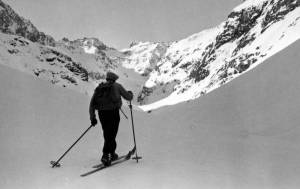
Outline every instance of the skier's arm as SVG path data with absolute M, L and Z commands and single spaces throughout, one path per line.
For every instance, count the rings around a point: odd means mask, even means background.
M 95 91 L 92 97 L 90 102 L 89 109 L 90 120 L 92 120 L 96 119 L 95 109 L 96 111 L 94 100 L 95 102 Z
M 125 99 L 129 101 L 131 101 L 133 99 L 133 95 L 132 92 L 126 91 L 122 85 L 118 85 L 121 87 L 119 87 L 120 91 L 120 95 Z

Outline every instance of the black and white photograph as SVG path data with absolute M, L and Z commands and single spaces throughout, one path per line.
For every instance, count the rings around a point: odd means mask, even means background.
M 7 189 L 221 189 L 300 189 L 300 10 L 300 0 L 84 0 L 0 0 L 0 189 Z

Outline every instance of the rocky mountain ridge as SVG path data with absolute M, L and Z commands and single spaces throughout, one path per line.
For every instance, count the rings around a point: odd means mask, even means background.
M 296 0 L 247 0 L 231 12 L 226 20 L 216 27 L 201 32 L 184 39 L 171 43 L 157 59 L 156 65 L 150 64 L 150 58 L 139 61 L 140 57 L 136 55 L 138 51 L 132 47 L 126 50 L 131 60 L 131 65 L 140 66 L 135 62 L 140 62 L 141 65 L 150 65 L 155 68 L 149 73 L 149 78 L 138 98 L 141 104 L 152 104 L 144 106 L 145 110 L 173 104 L 197 98 L 219 87 L 253 68 L 268 58 L 286 47 L 300 38 L 300 2 Z M 156 96 L 161 93 L 161 97 Z
M 102 53 L 100 52 L 108 49 L 112 49 L 113 50 L 114 48 L 109 47 L 97 38 L 91 37 L 92 38 L 85 37 L 81 39 L 72 40 L 74 41 L 67 39 L 69 38 L 64 38 L 56 43 L 58 45 L 62 45 L 69 49 L 70 50 L 74 50 L 77 48 L 81 48 L 83 49 L 85 53 L 92 54 Z
M 0 31 L 4 33 L 18 35 L 28 39 L 33 42 L 37 42 L 43 45 L 54 46 L 55 46 L 55 42 L 54 38 L 49 35 L 47 35 L 43 32 L 40 32 L 29 20 L 25 19 L 17 14 L 10 6 L 6 4 L 1 0 L 0 1 Z
M 28 73 L 64 87 L 77 88 L 84 93 L 91 93 L 97 82 L 105 78 L 105 71 L 112 70 L 125 79 L 131 76 L 127 74 L 127 70 L 131 69 L 142 76 L 138 82 L 134 79 L 130 81 L 135 91 L 140 91 L 137 100 L 144 110 L 149 110 L 194 99 L 206 94 L 247 72 L 300 38 L 300 2 L 296 0 L 247 0 L 232 11 L 226 20 L 216 27 L 192 35 L 184 39 L 170 43 L 158 42 L 133 42 L 129 48 L 119 51 L 106 45 L 97 38 L 85 38 L 74 40 L 64 39 L 57 41 L 39 31 L 27 20 L 19 16 L 7 5 L 0 0 L 0 15 L 2 20 L 0 40 L 0 57 L 1 63 Z
M 79 91 L 84 92 L 89 91 L 87 90 L 93 86 L 93 80 L 90 75 L 90 70 L 83 66 L 83 64 L 78 61 L 73 57 L 66 54 L 54 47 L 46 46 L 31 41 L 20 36 L 5 34 L 0 32 L 0 63 L 27 73 L 39 78 L 50 81 L 53 84 L 74 89 L 79 88 Z
M 122 56 L 122 53 L 106 45 L 97 38 L 89 37 L 85 37 L 81 39 L 71 40 L 64 38 L 59 41 L 55 41 L 54 38 L 41 32 L 28 20 L 18 15 L 11 7 L 0 0 L 0 63 L 27 73 L 39 78 L 50 81 L 52 83 L 64 87 L 71 88 L 78 91 L 91 94 L 95 86 L 101 80 L 105 78 L 105 74 L 109 69 L 117 72 L 121 75 L 125 74 L 119 70 L 119 59 L 114 58 Z

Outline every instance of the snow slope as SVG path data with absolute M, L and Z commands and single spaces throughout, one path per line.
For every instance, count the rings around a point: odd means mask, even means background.
M 299 94 L 300 94 L 299 77 L 300 67 L 298 63 L 300 43 L 296 42 L 270 59 L 264 64 L 224 86 L 197 100 L 157 110 L 150 113 L 134 112 L 137 140 L 139 153 L 143 158 L 138 165 L 133 160 L 83 178 L 79 175 L 91 169 L 90 167 L 98 162 L 102 143 L 100 126 L 93 128 L 74 148 L 62 161 L 62 168 L 51 169 L 48 161 L 57 159 L 75 140 L 88 126 L 88 107 L 89 99 L 85 95 L 55 86 L 4 66 L 0 64 L 0 81 L 1 85 L 0 98 L 0 161 L 2 165 L 0 171 L 0 184 L 2 189 L 63 188 L 78 189 L 91 188 L 194 188 L 251 189 L 255 188 L 266 189 L 291 189 L 299 187 L 300 161 Z M 119 154 L 126 153 L 132 144 L 132 140 L 130 122 L 122 117 L 118 139 L 119 143 L 118 150 Z M 125 105 L 124 110 L 128 114 L 128 110 Z

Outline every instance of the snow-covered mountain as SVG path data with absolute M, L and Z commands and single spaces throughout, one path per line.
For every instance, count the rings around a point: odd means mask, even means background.
M 85 93 L 90 93 L 95 86 L 94 82 L 104 77 L 104 70 L 100 68 L 102 67 L 97 65 L 97 59 L 91 57 L 85 58 L 86 62 L 82 62 L 73 55 L 64 52 L 57 47 L 44 46 L 38 43 L 35 43 L 23 37 L 19 36 L 0 33 L 0 64 L 2 64 L 42 79 L 47 80 L 54 84 L 64 87 L 70 88 Z
M 64 47 L 69 49 L 70 50 L 79 50 L 80 48 L 84 51 L 83 52 L 90 54 L 98 54 L 105 50 L 110 49 L 114 49 L 107 46 L 97 38 L 88 38 L 86 37 L 82 39 L 77 39 L 73 41 L 71 41 L 67 38 L 64 38 L 56 43 L 59 46 L 64 46 Z
M 135 73 L 120 66 L 120 58 L 125 55 L 115 49 L 108 46 L 96 38 L 86 38 L 71 40 L 64 38 L 60 41 L 56 41 L 50 36 L 38 31 L 34 25 L 30 21 L 23 18 L 16 13 L 11 7 L 0 0 L 0 16 L 1 22 L 0 31 L 0 64 L 8 66 L 42 79 L 47 80 L 54 84 L 64 87 L 70 88 L 84 93 L 91 94 L 96 84 L 105 78 L 105 74 L 109 69 L 120 75 L 120 79 L 129 85 L 134 87 L 133 91 L 138 93 L 137 89 L 146 81 L 142 77 Z M 127 79 L 128 75 L 132 75 L 133 79 Z
M 37 42 L 44 45 L 55 46 L 55 40 L 51 36 L 39 31 L 38 30 L 29 20 L 25 19 L 17 14 L 10 6 L 6 4 L 1 0 L 0 1 L 0 31 L 4 33 L 17 35 L 22 36 L 28 39 L 33 42 Z
M 148 76 L 155 68 L 159 61 L 161 61 L 161 57 L 165 54 L 168 47 L 168 44 L 164 43 L 142 42 L 132 42 L 129 49 L 123 49 L 122 52 L 126 55 L 123 59 L 122 64 L 125 68 L 132 69 L 133 69 L 140 74 L 144 76 Z
M 124 50 L 128 55 L 128 60 L 123 65 L 129 68 L 134 68 L 137 72 L 142 73 L 146 70 L 151 70 L 150 75 L 141 92 L 138 99 L 141 104 L 149 104 L 141 107 L 145 110 L 154 109 L 166 105 L 170 105 L 197 98 L 219 87 L 255 67 L 264 61 L 300 38 L 300 0 L 247 0 L 231 12 L 226 20 L 218 26 L 193 35 L 185 39 L 171 43 L 169 46 L 158 53 L 154 50 L 155 44 L 141 44 L 135 45 L 128 49 Z M 154 55 L 155 60 L 151 59 Z
M 132 90 L 138 93 L 146 79 L 133 71 L 123 68 L 119 63 L 122 53 L 112 48 L 102 45 L 103 49 L 100 49 L 100 46 L 89 46 L 97 48 L 96 52 L 91 53 L 91 51 L 86 52 L 86 42 L 92 39 L 81 39 L 73 41 L 64 42 L 60 41 L 56 43 L 55 47 L 42 45 L 31 41 L 21 36 L 0 33 L 0 64 L 2 64 L 42 79 L 47 80 L 54 84 L 81 92 L 91 94 L 96 85 L 104 79 L 105 79 L 105 75 L 108 70 L 116 72 L 120 76 L 120 80 L 133 88 Z
M 300 12 L 298 0 L 247 0 L 231 12 L 226 20 L 216 27 L 200 32 L 178 41 L 165 43 L 161 42 L 140 42 L 132 43 L 129 48 L 119 51 L 106 45 L 97 38 L 86 38 L 71 40 L 65 38 L 55 42 L 51 36 L 46 37 L 33 26 L 31 22 L 19 16 L 7 5 L 0 0 L 0 12 L 2 21 L 0 37 L 0 63 L 15 68 L 64 87 L 71 88 L 90 94 L 96 83 L 105 78 L 105 72 L 111 70 L 120 75 L 120 80 L 130 87 L 137 94 L 136 99 L 145 111 L 197 98 L 217 88 L 252 69 L 295 41 L 300 38 Z

